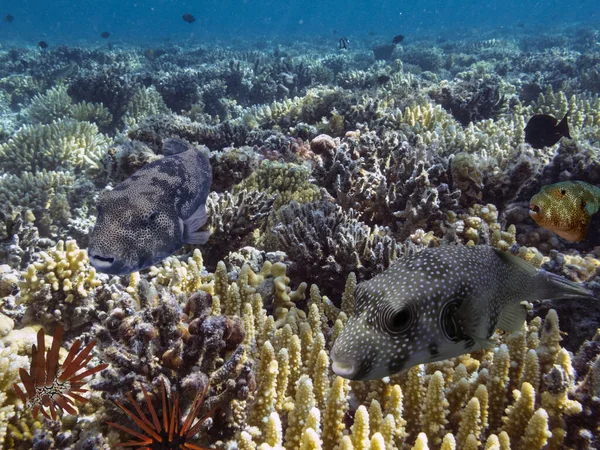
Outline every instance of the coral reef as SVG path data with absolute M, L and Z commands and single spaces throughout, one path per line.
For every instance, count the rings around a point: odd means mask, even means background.
M 591 26 L 571 25 L 563 29 L 520 28 L 467 30 L 451 37 L 415 33 L 396 46 L 388 36 L 356 32 L 346 49 L 338 49 L 331 37 L 294 35 L 292 39 L 221 37 L 213 41 L 193 32 L 184 40 L 156 41 L 150 48 L 115 39 L 100 45 L 50 45 L 45 51 L 7 39 L 0 50 L 0 447 L 17 449 L 76 448 L 110 449 L 129 440 L 170 432 L 182 445 L 245 450 L 338 450 L 598 448 L 600 307 L 597 302 L 555 301 L 528 306 L 528 323 L 521 331 L 494 335 L 494 348 L 415 368 L 382 380 L 360 383 L 333 376 L 328 351 L 353 312 L 356 285 L 380 273 L 400 257 L 430 245 L 492 245 L 583 285 L 600 296 L 600 235 L 591 231 L 585 241 L 570 244 L 529 219 L 529 199 L 545 185 L 569 179 L 600 185 L 599 164 L 598 31 Z M 119 277 L 96 273 L 85 254 L 100 192 L 109 190 L 147 164 L 172 152 L 181 138 L 209 152 L 214 178 L 207 204 L 209 240 L 204 246 L 188 245 L 150 269 Z M 89 347 L 79 363 L 104 368 L 89 381 L 88 402 L 69 409 L 58 421 L 31 415 L 32 396 L 52 419 L 51 401 L 39 394 L 46 347 L 53 362 L 67 356 L 49 336 L 62 328 L 66 348 Z M 567 112 L 572 138 L 539 150 L 525 143 L 525 126 L 534 113 L 563 117 Z M 197 414 L 205 419 L 197 427 L 185 419 Z M 22 399 L 12 388 L 23 378 Z M 595 215 L 590 230 L 600 229 L 600 215 Z M 156 424 L 153 413 L 174 420 Z

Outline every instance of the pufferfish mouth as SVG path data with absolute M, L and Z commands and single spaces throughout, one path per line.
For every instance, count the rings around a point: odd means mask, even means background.
M 530 204 L 529 209 L 530 214 L 535 215 L 535 214 L 539 214 L 541 212 L 541 208 L 538 205 L 534 204 Z
M 346 361 L 334 361 L 332 364 L 332 369 L 335 374 L 344 378 L 353 379 L 356 373 L 355 366 L 353 363 Z

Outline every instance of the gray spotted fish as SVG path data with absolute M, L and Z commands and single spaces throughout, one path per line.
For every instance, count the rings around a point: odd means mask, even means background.
M 536 268 L 520 258 L 487 246 L 449 246 L 426 249 L 415 255 L 404 258 L 379 275 L 358 285 L 355 294 L 355 315 L 349 319 L 331 350 L 332 368 L 337 375 L 354 380 L 379 379 L 420 364 L 447 359 L 483 348 L 491 348 L 495 343 L 489 339 L 498 327 L 506 331 L 520 331 L 526 318 L 526 308 L 520 302 L 570 298 L 593 298 L 592 293 L 581 286 L 562 277 Z
M 112 190 L 102 193 L 97 205 L 97 220 L 90 237 L 88 252 L 91 263 L 98 271 L 118 275 L 123 275 L 149 267 L 174 253 L 186 243 L 203 244 L 208 240 L 210 232 L 198 231 L 207 220 L 205 205 L 212 181 L 212 171 L 208 156 L 185 141 L 172 139 L 166 141 L 163 151 L 167 156 L 144 166 Z

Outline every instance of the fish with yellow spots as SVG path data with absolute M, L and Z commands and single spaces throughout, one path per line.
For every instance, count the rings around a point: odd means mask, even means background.
M 543 187 L 540 191 L 531 198 L 529 212 L 530 216 L 540 226 L 550 230 L 566 240 L 573 242 L 582 241 L 586 237 L 591 220 L 591 216 L 597 212 L 600 206 L 600 188 L 582 181 L 565 181 Z

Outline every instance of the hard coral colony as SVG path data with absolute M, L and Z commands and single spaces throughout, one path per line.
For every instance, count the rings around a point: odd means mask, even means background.
M 211 44 L 190 38 L 146 45 L 126 43 L 116 25 L 94 33 L 94 45 L 61 45 L 49 35 L 43 49 L 9 39 L 0 50 L 0 449 L 109 449 L 113 448 L 254 450 L 591 449 L 600 448 L 600 219 L 597 213 L 600 172 L 597 30 L 579 25 L 564 34 L 521 28 L 512 36 L 490 31 L 489 38 L 364 35 L 297 37 L 300 42 L 234 38 Z M 179 11 L 176 25 L 198 31 L 209 22 L 202 14 Z M 9 15 L 3 26 L 16 28 L 23 19 Z

